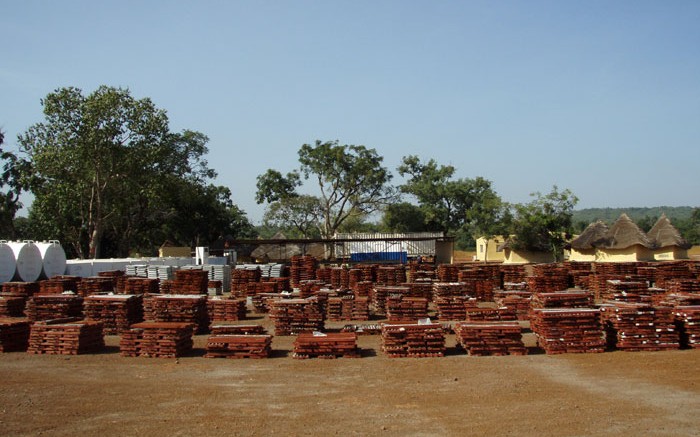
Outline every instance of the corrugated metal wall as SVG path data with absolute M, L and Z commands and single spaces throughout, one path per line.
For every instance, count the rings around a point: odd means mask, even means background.
M 425 256 L 435 256 L 435 240 L 443 237 L 443 234 L 438 232 L 423 232 L 421 233 L 403 233 L 399 234 L 389 233 L 382 233 L 336 234 L 334 238 L 341 239 L 352 239 L 363 240 L 372 239 L 375 241 L 364 241 L 337 243 L 335 245 L 335 253 L 336 257 L 349 257 L 353 254 L 364 253 L 393 253 L 406 252 L 408 257 Z M 418 240 L 416 241 L 404 240 L 408 238 L 429 238 L 426 240 Z

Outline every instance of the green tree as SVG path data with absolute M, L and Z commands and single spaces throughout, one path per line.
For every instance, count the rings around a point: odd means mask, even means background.
M 196 196 L 210 196 L 203 204 L 226 208 L 225 195 L 220 195 L 222 187 L 209 187 L 209 180 L 217 176 L 205 160 L 207 137 L 201 133 L 187 130 L 177 133 L 171 132 L 165 111 L 156 107 L 149 98 L 136 99 L 125 89 L 102 86 L 86 97 L 77 87 L 61 88 L 49 94 L 42 102 L 45 121 L 32 126 L 19 138 L 20 150 L 28 156 L 25 161 L 32 170 L 28 173 L 28 186 L 36 197 L 29 214 L 31 228 L 43 238 L 60 238 L 71 246 L 75 255 L 81 257 L 99 257 L 103 255 L 102 244 L 109 243 L 109 255 L 125 255 L 130 249 L 155 245 L 153 239 L 161 235 L 156 231 L 173 219 L 174 212 L 187 215 L 190 224 L 208 213 L 194 208 L 200 200 Z M 178 204 L 171 193 L 181 190 L 190 198 Z
M 14 153 L 1 149 L 4 142 L 4 133 L 0 130 L 0 159 L 2 162 L 2 173 L 0 173 L 0 237 L 7 239 L 13 239 L 17 237 L 17 231 L 15 228 L 15 217 L 22 205 L 20 201 L 20 195 L 26 188 L 23 182 L 22 174 L 25 170 L 23 161 L 17 158 Z
M 412 155 L 403 158 L 402 163 L 398 168 L 399 175 L 408 178 L 400 188 L 401 192 L 414 196 L 417 200 L 425 218 L 425 222 L 429 230 L 438 231 L 456 235 L 463 245 L 473 245 L 473 239 L 485 233 L 497 232 L 497 224 L 507 208 L 493 189 L 490 181 L 480 177 L 474 179 L 466 178 L 454 179 L 455 167 L 448 165 L 440 165 L 433 159 L 423 163 L 417 156 Z
M 258 177 L 256 198 L 259 203 L 267 202 L 272 203 L 299 196 L 295 189 L 301 185 L 301 178 L 314 181 L 319 194 L 316 198 L 320 207 L 318 212 L 317 225 L 323 238 L 331 238 L 347 219 L 353 216 L 371 214 L 393 199 L 395 194 L 389 183 L 392 177 L 389 171 L 382 165 L 383 157 L 379 156 L 375 149 L 369 149 L 361 145 L 341 145 L 336 141 L 322 142 L 317 140 L 315 145 L 303 144 L 298 152 L 300 167 L 286 176 L 274 170 L 270 170 Z
M 398 202 L 386 206 L 383 213 L 380 225 L 381 229 L 385 232 L 398 233 L 423 232 L 429 230 L 424 212 L 419 206 L 406 202 Z
M 267 227 L 283 231 L 287 237 L 291 238 L 295 237 L 300 238 L 318 238 L 321 231 L 319 227 L 320 223 L 318 219 L 322 215 L 321 206 L 318 197 L 307 195 L 296 195 L 285 196 L 270 204 L 265 213 L 263 219 L 263 225 Z
M 531 194 L 534 198 L 530 203 L 515 205 L 516 215 L 512 223 L 513 245 L 514 249 L 522 249 L 532 251 L 542 251 L 551 252 L 556 260 L 561 259 L 564 246 L 570 236 L 572 228 L 572 217 L 573 209 L 578 201 L 577 197 L 568 189 L 559 191 L 556 185 L 549 194 L 543 195 L 539 192 Z
M 655 223 L 658 221 L 659 217 L 657 216 L 648 216 L 648 215 L 636 220 L 635 221 L 635 222 L 640 229 L 645 232 L 649 232 Z
M 679 219 L 675 220 L 675 226 L 688 243 L 695 245 L 700 245 L 700 208 L 697 207 L 692 210 L 690 217 L 687 219 Z

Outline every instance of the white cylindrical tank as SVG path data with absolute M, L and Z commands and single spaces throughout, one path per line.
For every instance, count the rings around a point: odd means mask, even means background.
M 36 244 L 39 249 L 42 258 L 43 270 L 43 276 L 47 278 L 51 278 L 55 276 L 65 274 L 66 268 L 66 257 L 65 252 L 58 240 L 51 240 L 48 242 L 37 242 Z
M 41 254 L 36 244 L 31 241 L 24 241 L 22 242 L 9 242 L 8 244 L 13 251 L 16 261 L 16 276 L 19 280 L 27 282 L 33 282 L 39 279 L 42 271 L 43 265 Z
M 11 247 L 7 243 L 6 241 L 0 241 L 0 283 L 8 282 L 13 279 L 16 271 L 16 261 L 14 253 Z

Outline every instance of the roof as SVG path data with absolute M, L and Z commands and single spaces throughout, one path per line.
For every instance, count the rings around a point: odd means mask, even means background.
M 601 238 L 591 242 L 593 247 L 605 249 L 625 249 L 636 245 L 640 245 L 650 249 L 654 249 L 654 243 L 627 215 L 623 213 L 608 230 L 606 234 Z
M 594 243 L 599 240 L 603 239 L 609 230 L 608 226 L 603 221 L 599 220 L 590 224 L 578 237 L 571 241 L 571 248 L 579 250 L 589 250 L 595 248 Z
M 679 231 L 673 226 L 665 214 L 662 215 L 647 234 L 650 239 L 655 242 L 657 247 L 663 247 L 676 246 L 685 249 L 692 247 L 681 235 Z

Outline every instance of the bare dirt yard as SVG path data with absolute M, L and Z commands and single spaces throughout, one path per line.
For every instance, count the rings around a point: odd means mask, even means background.
M 74 356 L 54 356 L 13 353 L 0 354 L 0 436 L 222 436 L 313 435 L 448 436 L 461 435 L 566 436 L 700 436 L 700 349 L 663 352 L 616 352 L 585 354 L 472 357 L 457 349 L 454 336 L 447 336 L 448 355 L 440 358 L 387 358 L 381 351 L 379 336 L 359 336 L 362 358 L 316 359 L 299 360 L 291 357 L 293 337 L 274 337 L 272 359 L 203 359 L 206 336 L 196 336 L 193 354 L 179 359 L 136 358 L 120 357 L 117 336 L 109 336 L 105 353 Z M 533 333 L 524 335 L 526 345 L 534 346 Z

